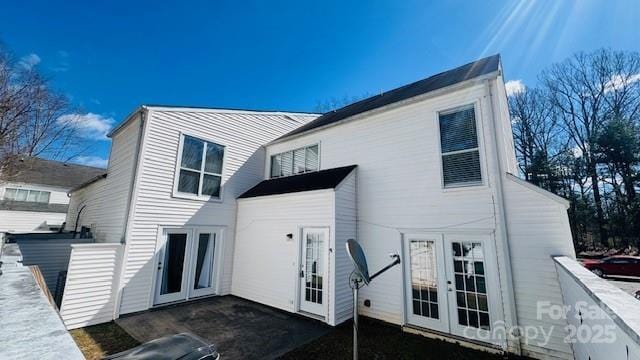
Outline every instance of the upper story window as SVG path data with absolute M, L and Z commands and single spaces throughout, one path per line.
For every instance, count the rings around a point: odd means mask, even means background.
M 189 136 L 183 136 L 182 141 L 182 147 L 177 187 L 177 192 L 187 194 L 204 197 L 220 198 L 221 184 L 223 168 L 224 146 Z
M 482 184 L 482 180 L 476 119 L 474 106 L 469 106 L 451 111 L 440 113 L 439 118 L 440 140 L 442 161 L 443 181 L 445 187 L 452 187 L 474 185 Z
M 44 203 L 49 203 L 50 197 L 50 192 L 48 191 L 29 190 L 25 189 L 10 188 L 6 188 L 4 195 L 4 200 L 17 201 L 33 202 Z
M 317 144 L 300 148 L 277 154 L 271 156 L 270 178 L 274 178 L 319 170 L 319 148 Z

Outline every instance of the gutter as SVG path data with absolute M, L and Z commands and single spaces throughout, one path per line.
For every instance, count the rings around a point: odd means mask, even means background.
M 498 170 L 496 176 L 497 191 L 496 192 L 498 198 L 499 208 L 499 216 L 500 218 L 499 225 L 503 240 L 504 263 L 507 268 L 506 274 L 507 290 L 508 296 L 511 303 L 509 310 L 512 320 L 512 329 L 518 329 L 518 320 L 516 308 L 513 274 L 513 267 L 511 261 L 511 253 L 509 243 L 507 216 L 505 210 L 506 203 L 504 199 L 504 186 L 502 181 L 504 172 L 503 171 L 504 166 L 499 149 L 500 149 L 496 131 L 497 127 L 496 124 L 494 104 L 494 95 L 491 90 L 488 78 L 484 82 L 486 92 L 489 96 L 489 104 L 491 133 L 493 138 L 493 143 L 498 161 Z M 521 355 L 522 352 L 520 343 L 521 333 L 512 333 L 511 335 L 515 337 L 517 341 L 515 341 L 517 355 Z M 508 349 L 508 341 L 506 350 Z

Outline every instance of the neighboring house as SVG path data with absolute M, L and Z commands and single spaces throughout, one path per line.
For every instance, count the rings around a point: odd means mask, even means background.
M 353 268 L 344 249 L 347 239 L 356 238 L 364 247 L 372 271 L 388 264 L 390 253 L 400 253 L 403 265 L 393 268 L 361 291 L 359 312 L 423 334 L 541 358 L 572 358 L 571 345 L 564 342 L 566 320 L 541 319 L 537 313 L 537 301 L 564 304 L 552 255 L 575 257 L 567 215 L 568 201 L 516 178 L 518 172 L 499 56 L 491 56 L 321 115 L 309 114 L 149 106 L 140 107 L 112 132 L 113 143 L 107 176 L 73 190 L 66 229 L 79 225 L 91 227 L 98 242 L 114 243 L 114 250 L 102 255 L 118 270 L 108 286 L 108 295 L 97 307 L 62 306 L 62 315 L 69 327 L 84 326 L 173 302 L 205 296 L 231 294 L 336 325 L 351 318 L 351 294 L 348 278 Z M 547 339 L 522 338 L 518 331 L 504 335 L 502 326 L 539 326 L 551 335 Z M 90 289 L 73 297 L 91 296 Z
M 25 156 L 14 162 L 10 173 L 5 173 L 0 182 L 0 234 L 4 233 L 51 231 L 59 229 L 65 220 L 70 197 L 66 194 L 69 190 L 106 171 L 104 169 Z

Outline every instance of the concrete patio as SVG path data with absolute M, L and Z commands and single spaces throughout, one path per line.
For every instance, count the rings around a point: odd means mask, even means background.
M 329 332 L 332 328 L 319 322 L 232 296 L 222 296 L 169 306 L 134 315 L 122 317 L 115 321 L 138 341 L 143 342 L 167 335 L 188 332 L 195 334 L 215 344 L 224 359 L 274 359 Z

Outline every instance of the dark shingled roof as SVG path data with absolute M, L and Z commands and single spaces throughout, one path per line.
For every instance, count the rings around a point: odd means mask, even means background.
M 456 68 L 437 74 L 427 78 L 354 103 L 338 109 L 326 113 L 314 120 L 292 131 L 277 139 L 280 140 L 340 121 L 349 117 L 404 100 L 465 81 L 494 72 L 498 71 L 500 67 L 500 55 L 496 54 Z
M 356 165 L 342 167 L 329 169 L 308 173 L 272 179 L 263 181 L 241 195 L 237 198 L 249 198 L 261 196 L 273 195 L 325 189 L 329 189 L 334 188 L 358 166 Z
M 67 213 L 68 208 L 68 204 L 41 203 L 35 202 L 10 201 L 6 200 L 2 200 L 0 203 L 0 210 L 22 211 L 39 212 Z
M 106 173 L 106 169 L 61 162 L 34 157 L 29 157 L 25 156 L 15 161 L 11 162 L 11 171 L 3 176 L 3 181 L 25 183 L 54 186 L 65 188 L 73 188 L 99 175 Z

